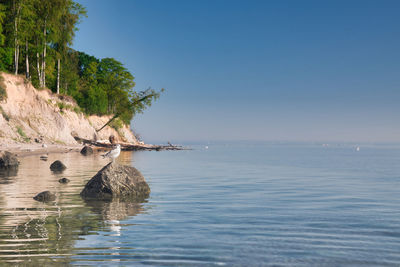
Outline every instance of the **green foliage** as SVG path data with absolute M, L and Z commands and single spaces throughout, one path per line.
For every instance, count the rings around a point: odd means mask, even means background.
M 64 106 L 66 106 L 64 102 L 58 102 L 57 105 L 61 111 L 62 110 L 66 107 Z
M 5 112 L 3 108 L 0 106 L 0 111 L 3 117 L 6 121 L 9 121 L 10 119 L 9 115 Z
M 81 114 L 82 112 L 82 111 L 79 106 L 74 106 L 73 109 L 74 112 L 78 114 Z
M 124 124 L 122 120 L 118 119 L 116 119 L 112 121 L 109 125 L 111 127 L 118 131 L 118 130 L 122 128 Z
M 6 88 L 4 83 L 4 79 L 2 75 L 0 75 L 0 101 L 6 100 L 7 98 L 7 93 L 5 88 Z
M 20 126 L 17 126 L 17 133 L 23 138 L 25 142 L 29 142 L 30 140 L 29 136 L 28 138 L 27 136 L 23 130 Z
M 126 69 L 122 63 L 113 58 L 99 59 L 91 55 L 70 49 L 79 23 L 86 14 L 85 8 L 73 0 L 5 0 L 0 2 L 0 70 L 11 72 L 18 66 L 18 73 L 29 71 L 27 77 L 36 88 L 41 88 L 45 85 L 53 91 L 60 89 L 59 93 L 71 96 L 76 100 L 81 109 L 76 109 L 77 114 L 82 111 L 88 114 L 113 115 L 127 125 L 134 115 L 142 112 L 155 100 L 159 97 L 159 93 L 151 89 L 140 92 L 134 92 L 134 76 Z M 63 104 L 57 103 L 62 113 L 67 107 Z M 0 100 L 3 95 L 0 88 Z M 15 55 L 19 55 L 17 61 Z M 60 68 L 57 67 L 60 61 Z M 69 108 L 75 111 L 74 107 Z M 29 61 L 29 65 L 24 62 Z
M 22 137 L 26 137 L 26 135 L 20 126 L 17 126 L 17 133 L 21 135 Z
M 4 19 L 6 15 L 6 8 L 4 4 L 0 4 L 0 45 L 3 45 L 5 40 L 5 37 L 3 33 L 3 27 Z
M 13 50 L 9 47 L 1 47 L 0 45 L 0 71 L 7 71 L 11 69 L 13 64 Z

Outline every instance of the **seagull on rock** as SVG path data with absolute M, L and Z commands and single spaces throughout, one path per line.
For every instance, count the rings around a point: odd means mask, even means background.
M 103 158 L 107 157 L 112 159 L 113 162 L 120 154 L 121 148 L 120 149 L 120 144 L 118 144 L 117 143 L 116 148 L 113 149 L 107 153 L 103 155 L 102 154 Z

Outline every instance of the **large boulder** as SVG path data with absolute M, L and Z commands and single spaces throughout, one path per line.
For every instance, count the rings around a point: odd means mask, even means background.
M 56 195 L 53 193 L 49 191 L 44 191 L 38 194 L 34 197 L 33 198 L 34 200 L 44 202 L 50 201 L 54 201 L 56 199 Z
M 88 146 L 84 146 L 80 152 L 81 154 L 85 156 L 93 154 L 93 150 L 92 148 Z
M 16 155 L 7 151 L 1 151 L 0 154 L 0 169 L 18 168 L 16 167 L 18 167 L 20 163 L 18 160 Z
M 64 171 L 67 168 L 61 161 L 57 160 L 55 161 L 50 165 L 50 169 L 55 172 L 60 172 Z
M 150 193 L 150 189 L 143 176 L 136 168 L 128 166 L 120 165 L 115 162 L 111 162 L 100 170 L 91 180 L 90 179 L 80 194 L 85 198 L 108 199 L 116 198 L 125 199 L 134 199 L 138 201 L 142 200 L 148 197 Z

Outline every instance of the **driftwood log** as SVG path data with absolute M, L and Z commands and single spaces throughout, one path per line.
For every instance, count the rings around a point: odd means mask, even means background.
M 167 145 L 140 145 L 125 143 L 121 143 L 121 150 L 127 151 L 148 150 L 154 150 L 158 151 L 165 150 L 186 150 L 189 149 L 182 146 L 169 144 Z M 87 144 L 99 147 L 110 148 L 114 147 L 113 146 L 113 145 L 108 143 L 104 143 L 87 139 L 82 138 L 77 136 L 74 136 L 75 140 L 84 144 Z

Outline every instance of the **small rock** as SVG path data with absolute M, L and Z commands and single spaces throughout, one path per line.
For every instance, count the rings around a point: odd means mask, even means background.
M 43 148 L 47 148 L 48 146 L 47 145 L 43 143 L 42 146 Z
M 16 155 L 7 151 L 3 151 L 1 152 L 0 153 L 0 168 L 4 169 L 11 168 L 16 168 L 18 167 L 20 163 L 18 160 Z
M 40 160 L 47 161 L 48 160 L 48 156 L 44 155 L 42 155 L 41 157 L 40 155 Z
M 67 168 L 61 161 L 57 160 L 55 161 L 50 165 L 50 169 L 55 172 L 63 171 Z
M 34 141 L 37 143 L 42 143 L 43 141 L 43 136 L 38 136 L 40 137 L 34 138 Z
M 137 169 L 133 167 L 120 165 L 115 162 L 111 162 L 101 169 L 86 185 L 80 194 L 85 198 L 108 199 L 116 197 L 117 198 L 133 198 L 136 200 L 142 200 L 148 197 L 150 193 L 150 189 L 143 176 Z
M 53 193 L 49 191 L 45 191 L 43 192 L 42 192 L 38 194 L 34 197 L 32 198 L 35 200 L 43 202 L 52 201 L 54 201 L 56 199 L 56 195 Z
M 93 150 L 92 148 L 88 146 L 84 146 L 82 150 L 80 152 L 81 154 L 86 156 L 89 155 L 93 154 Z
M 65 178 L 61 178 L 60 180 L 59 178 L 59 183 L 68 183 L 71 181 L 69 179 Z

